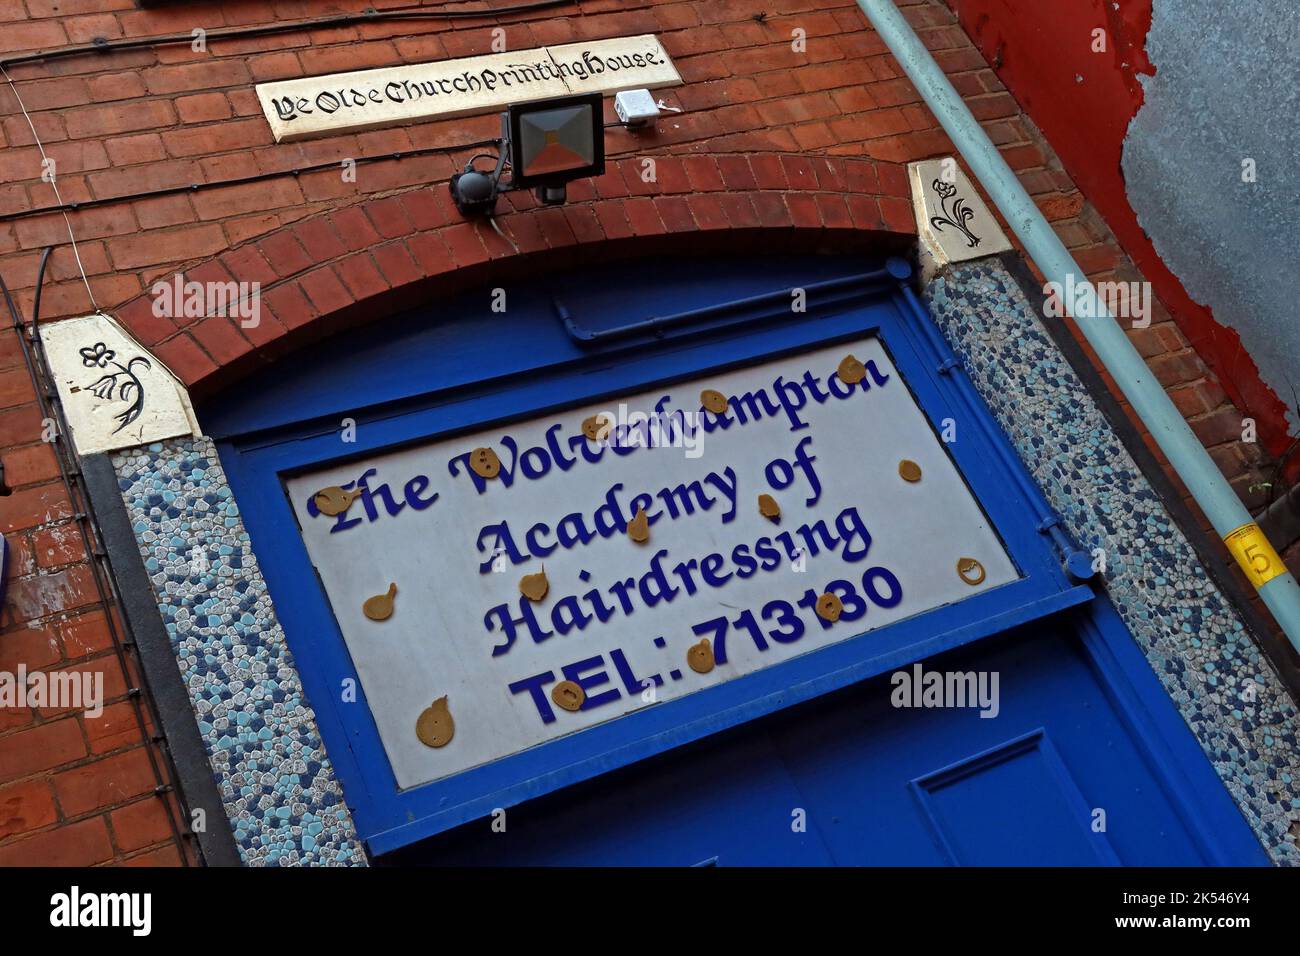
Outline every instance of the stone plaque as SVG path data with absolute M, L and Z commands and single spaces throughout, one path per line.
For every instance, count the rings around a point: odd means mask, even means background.
M 418 64 L 259 84 L 255 89 L 277 142 L 503 109 L 508 105 L 568 95 L 676 85 L 682 80 L 656 36 L 647 34 Z

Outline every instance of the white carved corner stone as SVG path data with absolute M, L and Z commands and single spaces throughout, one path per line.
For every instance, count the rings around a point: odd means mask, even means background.
M 170 370 L 136 341 L 110 316 L 100 314 L 41 325 L 40 332 L 43 348 L 75 449 L 80 455 L 119 450 L 174 437 L 200 434 L 186 389 Z
M 953 263 L 981 258 L 1007 251 L 1012 247 L 1001 227 L 957 162 L 950 157 L 910 163 L 908 168 L 924 270 L 927 274 Z

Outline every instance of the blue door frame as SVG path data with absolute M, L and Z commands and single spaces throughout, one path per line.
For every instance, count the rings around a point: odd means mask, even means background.
M 1151 733 L 1163 715 L 1144 713 L 1140 701 L 1128 699 L 1126 668 L 1145 666 L 1106 602 L 1099 600 L 925 660 L 929 672 L 996 673 L 1001 675 L 1000 714 L 988 721 L 969 709 L 901 710 L 893 706 L 890 674 L 868 680 L 511 809 L 507 840 L 482 819 L 382 858 L 393 865 L 710 865 L 900 865 L 1197 866 L 1267 862 L 1262 850 L 1203 761 L 1192 760 L 1188 774 Z M 1189 737 L 1174 714 L 1167 734 Z M 1104 829 L 1095 829 L 1096 809 L 1105 810 Z
M 488 291 L 370 327 L 294 355 L 292 368 L 276 368 L 201 408 L 199 418 L 217 446 L 358 831 L 373 855 L 388 852 L 508 807 L 908 664 L 1071 608 L 1092 605 L 1094 659 L 1159 766 L 1178 784 L 1209 860 L 1263 862 L 1261 850 L 1121 622 L 1088 585 L 1076 583 L 1061 568 L 1061 537 L 1008 443 L 964 376 L 950 374 L 953 361 L 898 267 L 864 272 L 860 261 L 774 258 L 757 271 L 752 260 L 681 264 L 672 280 L 636 286 L 630 270 L 603 269 L 599 277 L 568 277 L 513 290 L 508 312 L 492 312 Z M 959 439 L 945 446 L 1022 574 L 1019 580 L 681 699 L 666 702 L 434 783 L 399 792 L 352 662 L 301 539 L 282 481 L 298 472 L 721 370 L 752 364 L 869 334 L 878 336 L 936 433 L 954 421 Z M 356 440 L 340 455 L 339 422 L 344 415 L 356 421 Z M 791 312 L 787 289 L 808 289 L 805 312 Z M 343 703 L 339 690 L 349 678 L 358 689 L 356 703 Z M 643 321 L 668 312 L 679 317 L 670 323 Z

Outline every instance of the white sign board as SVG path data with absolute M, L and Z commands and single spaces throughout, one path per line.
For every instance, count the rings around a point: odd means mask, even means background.
M 653 707 L 1016 579 L 1017 570 L 879 342 L 869 338 L 317 471 L 287 481 L 289 496 L 361 681 L 399 784 L 404 788 L 433 781 L 640 709 Z M 450 743 L 429 747 L 416 734 L 421 714 L 444 695 L 455 729 Z M 330 486 L 361 492 L 341 515 L 320 514 L 315 493 Z M 468 463 L 476 447 L 492 447 L 501 462 L 496 478 L 482 478 Z M 551 695 L 564 680 L 581 686 L 586 700 L 576 712 L 559 707 Z M 396 584 L 392 617 L 376 622 L 362 611 L 368 599 L 388 592 Z M 584 435 L 584 421 L 600 412 L 613 416 L 614 432 L 602 442 Z M 544 569 L 550 588 L 539 602 L 521 595 L 521 578 Z M 862 381 L 845 385 L 835 370 L 850 352 L 866 366 Z M 637 544 L 625 531 L 640 506 L 649 521 L 649 540 Z M 836 593 L 844 611 L 833 624 L 816 610 L 824 593 Z M 701 409 L 706 388 L 729 398 L 721 415 Z M 775 520 L 760 514 L 758 496 L 767 494 L 781 509 Z M 715 663 L 706 673 L 690 666 L 708 663 L 697 647 L 707 638 Z
M 259 84 L 255 90 L 277 142 L 502 109 L 509 105 L 568 95 L 660 87 L 682 83 L 678 72 L 656 37 L 648 34 L 454 59 L 433 63 L 367 70 Z
M 40 334 L 56 388 L 78 453 L 82 455 L 138 446 L 173 437 L 198 433 L 187 393 L 176 377 L 107 315 L 99 314 L 41 324 Z

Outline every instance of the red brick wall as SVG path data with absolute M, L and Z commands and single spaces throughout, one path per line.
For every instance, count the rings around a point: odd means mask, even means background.
M 290 345 L 397 306 L 430 282 L 505 267 L 513 253 L 492 231 L 463 223 L 447 207 L 445 181 L 471 151 L 362 164 L 351 184 L 334 171 L 288 176 L 298 166 L 483 140 L 498 134 L 494 114 L 276 146 L 253 93 L 255 82 L 490 52 L 491 26 L 504 25 L 510 49 L 647 32 L 659 34 L 686 82 L 659 95 L 685 112 L 667 115 L 652 132 L 607 131 L 612 170 L 601 181 L 572 187 L 573 202 L 564 209 L 535 210 L 525 195 L 512 195 L 500 223 L 524 251 L 587 248 L 670 232 L 712 237 L 796 228 L 834 244 L 878 232 L 913 230 L 899 163 L 955 151 L 856 6 L 848 0 L 579 0 L 571 6 L 492 19 L 372 23 L 237 40 L 212 39 L 205 54 L 182 44 L 15 66 L 10 69 L 56 168 L 63 199 L 72 202 L 269 173 L 282 174 L 264 182 L 125 201 L 70 213 L 98 306 L 116 313 L 198 390 L 225 382 Z M 126 678 L 116 663 L 52 451 L 40 441 L 40 416 L 11 332 L 0 333 L 0 448 L 15 495 L 0 499 L 0 523 L 15 552 L 8 600 L 0 622 L 0 667 L 104 666 L 118 700 L 100 722 L 73 715 L 0 711 L 0 862 L 178 861 L 180 850 L 165 834 L 143 758 L 145 738 L 124 715 Z M 899 4 L 1077 258 L 1095 278 L 1139 278 L 1110 233 L 941 1 Z M 402 5 L 398 0 L 189 2 L 138 10 L 131 0 L 24 0 L 0 8 L 0 56 L 74 43 L 273 22 Z M 1239 491 L 1251 483 L 1251 451 L 1233 440 L 1240 418 L 1177 327 L 1161 312 L 1152 326 L 1131 335 Z M 39 250 L 57 244 L 42 310 L 50 320 L 91 311 L 60 214 L 0 220 L 0 270 L 30 317 Z M 262 280 L 268 308 L 263 327 L 243 332 L 224 323 L 160 323 L 137 300 L 154 282 L 177 273 Z M 0 215 L 53 204 L 27 124 L 9 90 L 0 87 Z M 647 154 L 660 160 L 659 188 L 647 188 L 629 169 Z M 790 48 L 794 28 L 806 30 L 806 53 Z
M 10 494 L 0 498 L 0 527 L 10 548 L 5 602 L 0 614 L 0 671 L 13 676 L 20 665 L 31 671 L 103 674 L 103 714 L 48 707 L 0 707 L 0 865 L 179 864 L 184 850 L 175 839 L 164 799 L 154 793 L 167 780 L 164 756 L 152 746 L 147 712 L 142 721 L 127 690 L 140 685 L 120 660 L 87 556 L 71 493 L 61 477 L 53 446 L 39 440 L 42 429 L 36 394 L 12 329 L 0 331 L 0 440 Z
M 307 340 L 386 315 L 404 307 L 445 297 L 453 290 L 506 280 L 508 269 L 525 259 L 531 269 L 571 266 L 628 250 L 642 257 L 679 246 L 684 236 L 698 254 L 710 246 L 731 253 L 782 247 L 858 249 L 911 243 L 915 226 L 905 166 L 861 158 L 754 152 L 657 156 L 654 183 L 641 179 L 641 157 L 609 159 L 603 176 L 570 185 L 564 208 L 540 208 L 530 192 L 511 192 L 500 201 L 502 236 L 483 223 L 467 223 L 455 209 L 447 189 L 421 187 L 395 195 L 361 196 L 345 208 L 316 213 L 185 271 L 186 280 L 260 282 L 262 290 L 260 323 L 246 329 L 237 317 L 159 318 L 147 293 L 120 307 L 118 318 L 176 372 L 196 396 L 205 394 Z

